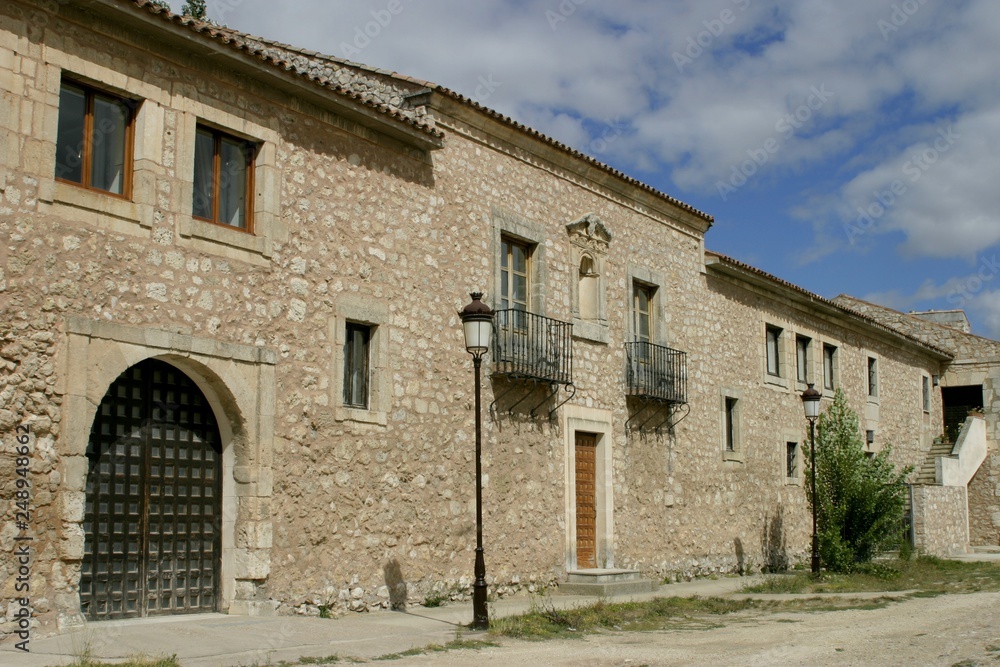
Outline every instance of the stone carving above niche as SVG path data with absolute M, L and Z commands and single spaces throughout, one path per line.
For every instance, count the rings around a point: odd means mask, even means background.
M 590 213 L 573 222 L 566 225 L 567 232 L 575 243 L 598 254 L 607 254 L 612 235 L 603 222 L 597 215 Z

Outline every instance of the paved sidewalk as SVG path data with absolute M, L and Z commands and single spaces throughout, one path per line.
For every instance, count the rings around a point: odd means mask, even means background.
M 451 603 L 439 608 L 412 607 L 400 612 L 386 611 L 346 615 L 335 620 L 310 617 L 276 617 L 266 618 L 210 614 L 89 623 L 83 628 L 47 638 L 31 638 L 29 654 L 15 650 L 11 642 L 0 645 L 0 664 L 4 667 L 54 667 L 71 663 L 78 657 L 88 653 L 92 658 L 113 661 L 140 654 L 151 657 L 176 655 L 183 667 L 264 667 L 284 660 L 293 663 L 304 657 L 336 656 L 369 659 L 431 644 L 444 644 L 460 637 L 468 639 L 485 635 L 466 628 L 472 618 L 472 603 Z M 802 596 L 743 594 L 738 591 L 763 579 L 761 575 L 744 577 L 723 577 L 661 586 L 657 592 L 617 596 L 609 599 L 616 602 L 682 596 L 788 599 Z M 543 597 L 526 594 L 489 603 L 491 619 L 524 613 L 537 603 L 566 608 L 594 603 L 600 598 L 589 596 L 552 595 Z M 959 560 L 1000 561 L 1000 548 L 991 548 L 952 558 Z M 903 593 L 852 593 L 850 597 L 890 597 L 907 595 Z
M 209 614 L 88 623 L 86 627 L 56 636 L 31 640 L 29 654 L 15 650 L 11 643 L 0 644 L 0 665 L 16 667 L 51 667 L 70 663 L 85 653 L 96 659 L 115 660 L 135 655 L 158 656 L 176 655 L 183 667 L 228 667 L 276 664 L 283 660 L 294 662 L 303 657 L 322 657 L 334 655 L 367 659 L 431 644 L 444 644 L 458 638 L 475 638 L 484 635 L 465 628 L 473 617 L 470 603 L 448 603 L 438 608 L 413 607 L 401 612 L 385 611 L 348 615 L 335 619 L 321 619 L 313 617 L 278 617 L 266 618 Z M 641 600 L 654 597 L 731 595 L 758 579 L 754 577 L 724 577 L 661 586 L 658 592 L 613 597 L 614 601 Z M 587 596 L 554 595 L 543 598 L 526 594 L 490 603 L 491 617 L 495 618 L 523 613 L 534 603 L 551 604 L 560 608 L 591 604 L 599 598 Z

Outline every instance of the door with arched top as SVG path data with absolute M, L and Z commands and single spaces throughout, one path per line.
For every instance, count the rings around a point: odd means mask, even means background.
M 109 388 L 98 409 L 90 432 L 84 525 L 85 547 L 80 586 L 82 613 L 94 620 L 214 611 L 218 610 L 221 554 L 222 458 L 219 430 L 213 412 L 203 393 L 186 374 L 164 361 L 148 359 L 126 370 Z

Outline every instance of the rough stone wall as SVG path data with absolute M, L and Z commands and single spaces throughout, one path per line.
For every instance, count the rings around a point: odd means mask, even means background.
M 955 487 L 924 485 L 913 486 L 913 514 L 915 541 L 914 545 L 920 554 L 942 557 L 965 553 L 969 540 L 969 532 L 965 521 L 955 521 L 954 517 L 966 517 L 967 495 L 965 487 Z
M 989 451 L 986 459 L 968 485 L 969 525 L 969 537 L 971 546 L 1000 546 L 1000 494 L 995 490 L 1000 489 L 1000 480 L 997 473 L 1000 468 L 1000 458 L 995 451 Z

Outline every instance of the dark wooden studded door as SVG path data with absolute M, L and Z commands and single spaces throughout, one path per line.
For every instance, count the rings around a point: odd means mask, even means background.
M 596 453 L 597 437 L 593 434 L 577 432 L 575 436 L 576 515 L 576 539 L 577 567 L 581 569 L 596 568 L 596 520 L 597 516 L 596 505 Z
M 219 432 L 212 410 L 199 388 L 180 370 L 160 360 L 146 360 L 127 370 L 112 384 L 100 405 L 91 430 L 87 454 L 89 462 L 84 523 L 85 547 L 80 589 L 82 610 L 89 619 L 97 620 L 212 611 L 218 610 L 221 551 L 221 492 L 222 462 Z

